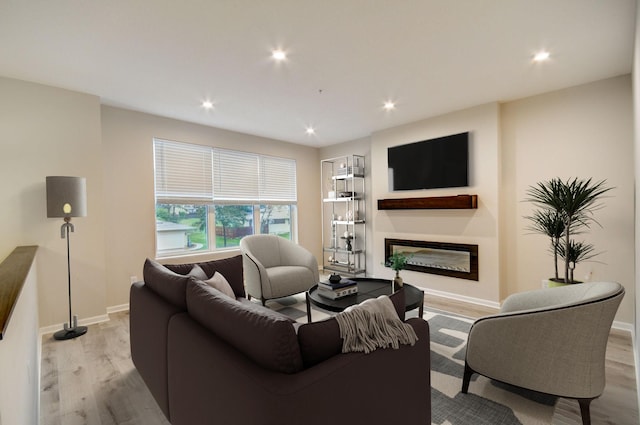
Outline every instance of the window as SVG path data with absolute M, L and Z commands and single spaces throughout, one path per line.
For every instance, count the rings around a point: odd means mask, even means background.
M 156 219 L 156 246 L 157 256 L 183 255 L 187 253 L 228 249 L 237 247 L 242 236 L 260 233 L 274 234 L 295 241 L 296 225 L 296 165 L 295 160 L 170 141 L 154 139 Z
M 291 236 L 292 209 L 292 205 L 260 205 L 260 233 L 267 234 L 274 234 L 282 237 L 286 239 L 292 240 Z

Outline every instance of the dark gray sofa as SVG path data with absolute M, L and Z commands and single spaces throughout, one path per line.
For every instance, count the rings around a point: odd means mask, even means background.
M 130 296 L 130 337 L 133 362 L 165 415 L 173 425 L 237 424 L 241 425 L 314 424 L 431 424 L 429 327 L 425 320 L 414 318 L 407 320 L 420 338 L 416 345 L 377 350 L 371 354 L 355 353 L 342 354 L 338 325 L 335 319 L 300 325 L 289 318 L 245 299 L 241 255 L 231 258 L 198 264 L 209 277 L 217 271 L 226 277 L 236 296 L 234 300 L 189 274 L 193 265 L 161 265 L 151 260 L 145 262 L 144 281 L 132 285 Z M 396 293 L 391 297 L 400 316 L 404 320 L 404 294 Z

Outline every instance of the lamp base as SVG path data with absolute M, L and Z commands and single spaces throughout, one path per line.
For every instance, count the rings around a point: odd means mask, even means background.
M 83 335 L 87 333 L 88 328 L 85 326 L 79 326 L 69 329 L 64 329 L 57 332 L 53 335 L 54 339 L 59 340 L 66 340 L 75 338 Z

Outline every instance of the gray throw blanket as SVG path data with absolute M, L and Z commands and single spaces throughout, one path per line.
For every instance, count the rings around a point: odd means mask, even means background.
M 388 296 L 381 296 L 376 299 L 369 299 L 360 304 L 348 308 L 343 312 L 335 316 L 340 329 L 340 334 L 343 339 L 342 352 L 362 352 L 369 353 L 378 348 L 385 348 L 390 347 L 397 349 L 401 344 L 413 346 L 418 339 L 413 328 L 400 320 L 392 303 Z

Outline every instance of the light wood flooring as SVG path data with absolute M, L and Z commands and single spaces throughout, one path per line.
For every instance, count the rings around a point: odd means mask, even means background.
M 167 421 L 131 361 L 129 341 L 129 312 L 111 313 L 109 321 L 91 326 L 84 336 L 72 340 L 55 341 L 50 334 L 43 336 L 42 347 L 41 395 L 40 425 L 169 425 Z
M 54 341 L 51 334 L 43 336 L 42 353 L 41 399 L 41 425 L 167 425 L 166 420 L 131 362 L 129 346 L 129 312 L 110 314 L 110 321 L 90 326 L 87 334 L 74 340 Z M 638 425 L 639 421 L 632 346 L 630 334 L 613 330 L 609 339 L 606 368 L 607 386 L 603 395 L 592 403 L 592 424 Z M 494 313 L 493 309 L 427 295 L 424 306 L 472 317 L 477 317 Z M 577 402 L 570 400 L 560 400 L 552 424 L 559 425 L 581 424 Z

